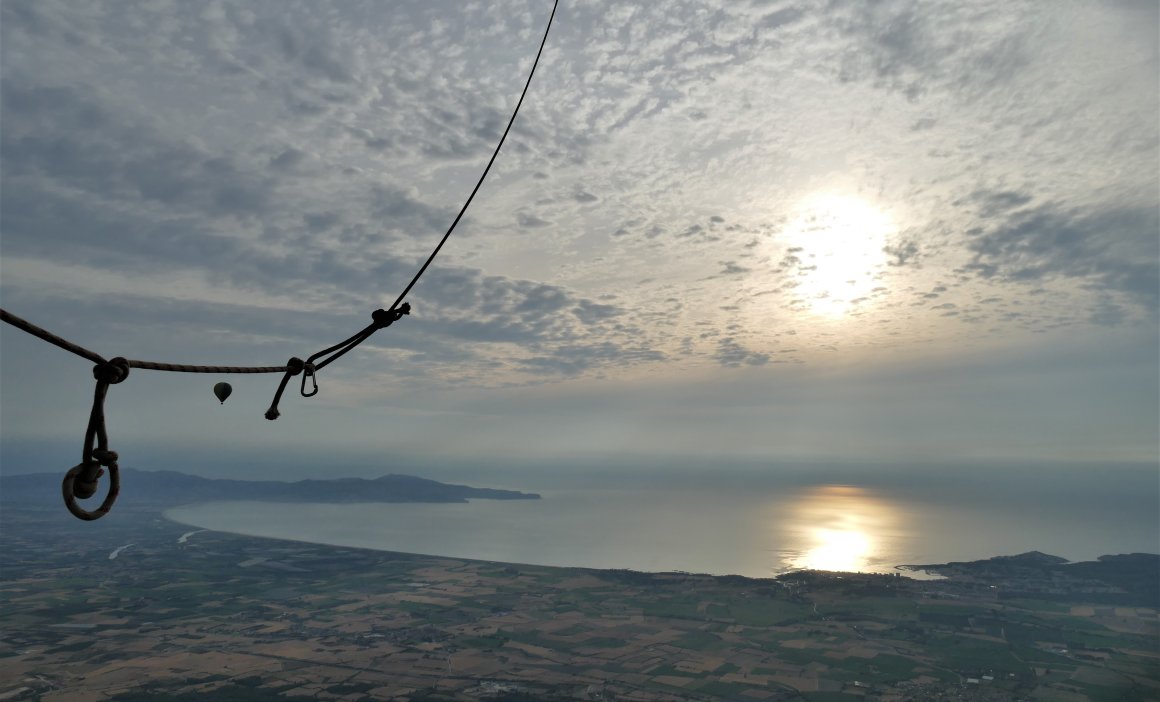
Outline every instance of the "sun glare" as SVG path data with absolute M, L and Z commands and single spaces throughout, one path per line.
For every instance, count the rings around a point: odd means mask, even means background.
M 845 315 L 866 301 L 876 284 L 877 270 L 885 260 L 883 249 L 896 226 L 888 214 L 860 197 L 825 194 L 812 196 L 805 201 L 776 240 L 780 246 L 782 257 L 780 265 L 790 275 L 795 295 L 795 306 L 822 316 L 835 317 Z
M 867 558 L 871 550 L 869 537 L 865 534 L 857 531 L 826 529 L 817 529 L 814 534 L 816 545 L 802 558 L 802 568 L 832 571 L 856 572 L 866 569 L 868 564 Z
M 878 562 L 884 554 L 882 540 L 887 538 L 894 527 L 896 516 L 889 505 L 862 488 L 845 485 L 822 485 L 809 490 L 802 494 L 792 514 L 785 515 L 789 522 L 789 533 L 796 534 L 798 554 L 789 564 L 792 568 L 850 572 L 871 571 L 881 567 Z

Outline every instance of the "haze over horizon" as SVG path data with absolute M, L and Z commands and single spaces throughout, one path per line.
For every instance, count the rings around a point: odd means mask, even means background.
M 129 466 L 255 478 L 325 476 L 337 464 L 371 476 L 370 461 L 414 461 L 407 474 L 471 464 L 573 465 L 617 459 L 685 472 L 709 460 L 753 465 L 819 461 L 956 465 L 964 461 L 1134 465 L 1160 463 L 1160 9 L 1154 2 L 680 2 L 579 4 L 563 1 L 522 110 L 488 180 L 434 265 L 408 297 L 413 313 L 319 373 L 319 396 L 302 400 L 291 383 L 275 423 L 263 418 L 280 376 L 185 375 L 138 369 L 108 392 L 109 443 Z M 78 2 L 6 0 L 0 7 L 0 291 L 4 308 L 105 356 L 194 364 L 279 365 L 345 339 L 396 298 L 451 221 L 494 148 L 527 75 L 552 2 L 515 0 L 490 3 Z M 0 324 L 0 471 L 65 471 L 78 461 L 94 383 L 89 362 Z M 235 387 L 224 406 L 210 392 L 220 379 Z

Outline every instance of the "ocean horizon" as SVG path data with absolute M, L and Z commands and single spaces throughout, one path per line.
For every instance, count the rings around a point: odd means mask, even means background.
M 247 535 L 418 554 L 535 565 L 769 577 L 800 569 L 892 573 L 900 566 L 976 560 L 1037 550 L 1074 561 L 1091 560 L 1103 555 L 1137 552 L 1160 553 L 1160 513 L 1155 495 L 1141 495 L 1139 474 L 1117 481 L 1102 480 L 1085 491 L 1016 489 L 1037 478 L 1013 472 L 1001 480 L 930 490 L 913 481 L 811 482 L 798 479 L 720 480 L 717 485 L 660 484 L 643 487 L 627 479 L 624 485 L 543 489 L 539 500 L 472 500 L 465 503 L 365 503 L 343 504 L 240 502 L 213 502 L 170 508 L 165 516 L 184 525 Z

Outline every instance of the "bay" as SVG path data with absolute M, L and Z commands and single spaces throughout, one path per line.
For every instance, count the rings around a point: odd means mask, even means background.
M 895 565 L 972 560 L 1037 550 L 1073 560 L 1090 560 L 1109 553 L 1160 552 L 1156 498 L 1103 487 L 1103 492 L 1040 492 L 1022 495 L 1003 489 L 940 488 L 936 490 L 826 482 L 785 485 L 771 484 L 581 488 L 547 490 L 541 500 L 474 500 L 466 503 L 282 504 L 255 502 L 213 502 L 170 509 L 166 516 L 183 524 L 241 534 L 410 553 L 540 565 L 706 573 L 767 577 L 803 568 L 863 572 L 895 572 Z

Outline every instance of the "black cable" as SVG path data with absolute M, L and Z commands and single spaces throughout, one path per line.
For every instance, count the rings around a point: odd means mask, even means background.
M 522 92 L 510 119 L 488 163 L 478 181 L 452 223 L 438 244 L 411 281 L 388 310 L 392 312 L 397 308 L 427 269 L 463 216 L 476 194 L 480 189 L 502 146 L 515 120 L 529 87 L 544 48 L 558 5 L 559 0 L 555 0 L 551 14 L 540 45 Z
M 311 355 L 305 362 L 311 375 L 356 347 L 380 329 L 385 327 L 409 313 L 410 307 L 404 299 L 428 268 L 455 229 L 484 182 L 502 147 L 526 96 L 546 43 L 560 0 L 554 0 L 553 7 L 539 47 L 520 96 L 505 129 L 480 177 L 453 221 L 432 252 L 409 283 L 388 310 L 376 310 L 373 314 L 375 321 L 370 325 L 346 340 Z M 277 399 L 281 394 L 281 387 L 273 406 L 267 414 L 268 419 L 277 416 Z M 303 377 L 302 394 L 308 396 L 305 391 L 305 377 Z

